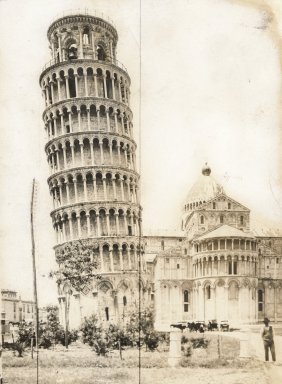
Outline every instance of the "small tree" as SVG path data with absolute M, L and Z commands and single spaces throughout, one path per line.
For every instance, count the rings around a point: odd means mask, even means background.
M 76 240 L 78 241 L 71 242 L 59 248 L 56 252 L 56 260 L 59 266 L 59 270 L 50 272 L 50 276 L 56 278 L 56 281 L 59 286 L 65 284 L 65 282 L 69 283 L 72 288 L 77 292 L 82 292 L 85 287 L 90 285 L 94 278 L 101 278 L 101 276 L 94 272 L 96 271 L 98 266 L 98 253 L 96 252 L 97 246 L 93 245 L 90 241 L 84 240 Z
M 96 315 L 92 315 L 89 319 L 85 318 L 80 330 L 81 330 L 82 334 L 82 341 L 87 344 L 91 346 L 98 356 L 99 355 L 106 356 L 112 348 L 112 343 L 107 332 L 103 329 L 101 325 L 98 325 L 98 320 Z
M 154 330 L 154 313 L 152 307 L 148 307 L 139 313 L 135 311 L 130 314 L 128 324 L 127 322 L 126 329 L 127 333 L 128 333 L 133 341 L 139 346 L 143 340 L 147 348 L 151 350 L 156 349 L 158 345 L 160 340 L 160 333 Z
M 21 321 L 19 325 L 17 339 L 16 339 L 14 344 L 14 348 L 18 353 L 18 357 L 22 357 L 25 349 L 31 342 L 31 340 L 34 336 L 34 328 L 32 323 L 26 323 L 25 321 Z

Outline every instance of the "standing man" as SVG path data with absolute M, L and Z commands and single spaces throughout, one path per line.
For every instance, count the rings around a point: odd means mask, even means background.
M 274 339 L 274 334 L 272 326 L 269 325 L 270 321 L 268 318 L 265 318 L 264 320 L 264 324 L 265 324 L 261 330 L 261 336 L 263 340 L 264 344 L 265 356 L 265 361 L 269 361 L 269 350 L 270 348 L 272 359 L 272 361 L 275 362 L 276 360 L 275 350 Z

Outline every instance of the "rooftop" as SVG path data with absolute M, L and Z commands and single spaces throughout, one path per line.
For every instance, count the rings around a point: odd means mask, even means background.
M 198 237 L 197 240 L 204 240 L 214 238 L 231 237 L 238 238 L 246 238 L 253 239 L 254 237 L 255 236 L 251 233 L 246 233 L 243 231 L 231 226 L 224 224 L 223 225 L 211 231 L 206 233 L 203 235 Z

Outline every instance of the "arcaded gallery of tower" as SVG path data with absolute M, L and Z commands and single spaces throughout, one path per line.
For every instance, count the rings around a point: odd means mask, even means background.
M 125 317 L 128 308 L 132 308 L 138 301 L 138 258 L 141 254 L 141 208 L 139 204 L 138 189 L 139 176 L 136 170 L 136 144 L 133 137 L 132 112 L 130 108 L 130 78 L 125 67 L 116 58 L 118 35 L 112 24 L 100 18 L 85 14 L 75 14 L 60 18 L 51 24 L 47 33 L 50 46 L 52 59 L 44 68 L 39 79 L 45 101 L 43 116 L 47 138 L 45 149 L 50 171 L 48 183 L 53 202 L 52 219 L 57 241 L 55 252 L 68 243 L 80 240 L 90 242 L 95 250 L 99 260 L 99 272 L 102 276 L 101 280 L 93 282 L 93 286 L 82 293 L 73 295 L 70 306 L 70 314 L 71 325 L 77 325 L 86 316 L 96 312 L 102 320 L 115 322 Z M 64 299 L 64 286 L 59 286 L 59 302 L 63 307 Z M 142 280 L 143 290 L 146 283 Z M 141 270 L 144 264 L 141 259 Z
M 175 235 L 160 235 L 143 236 L 141 229 L 141 210 L 139 198 L 139 177 L 136 167 L 136 148 L 130 103 L 130 78 L 125 67 L 115 58 L 118 36 L 113 24 L 98 17 L 85 14 L 76 14 L 62 17 L 53 22 L 47 32 L 52 58 L 42 71 L 40 82 L 45 102 L 43 117 L 47 139 L 45 148 L 50 171 L 48 183 L 53 202 L 51 216 L 58 243 L 54 247 L 56 255 L 68 244 L 84 243 L 90 244 L 99 263 L 100 280 L 94 279 L 92 283 L 80 292 L 73 292 L 70 301 L 70 326 L 78 326 L 85 317 L 96 314 L 103 323 L 126 321 L 127 313 L 137 310 L 140 301 L 145 305 L 154 305 L 156 314 L 155 325 L 158 330 L 168 330 L 171 323 L 182 321 L 217 321 L 228 320 L 230 324 L 236 326 L 245 323 L 255 323 L 267 316 L 273 321 L 282 321 L 282 238 L 272 233 L 258 234 L 251 230 L 249 209 L 225 194 L 223 188 L 213 178 L 209 166 L 204 166 L 201 175 L 188 194 L 183 207 L 182 222 L 182 231 Z M 63 321 L 64 307 L 66 302 L 65 287 L 63 283 L 58 286 L 59 302 Z

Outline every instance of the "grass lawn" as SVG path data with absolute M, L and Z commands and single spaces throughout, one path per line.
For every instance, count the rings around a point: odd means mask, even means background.
M 119 354 L 116 350 L 108 357 L 98 357 L 88 346 L 78 343 L 70 346 L 69 352 L 59 347 L 53 350 L 39 350 L 39 383 L 46 384 L 88 384 L 92 383 L 99 384 L 135 384 L 139 383 L 139 373 L 141 376 L 141 383 L 168 384 L 182 384 L 186 383 L 193 384 L 239 384 L 247 382 L 249 384 L 267 384 L 264 374 L 263 363 L 252 360 L 244 361 L 238 359 L 239 349 L 238 341 L 229 337 L 222 337 L 222 358 L 218 360 L 218 352 L 217 335 L 206 336 L 211 339 L 207 350 L 195 350 L 193 356 L 183 359 L 181 368 L 171 368 L 167 366 L 168 351 L 166 346 L 160 347 L 158 351 L 152 352 L 141 351 L 141 370 L 139 371 L 138 351 L 133 349 L 123 350 L 123 360 L 120 360 Z M 23 358 L 14 357 L 12 351 L 3 351 L 3 371 L 5 381 L 10 384 L 31 383 L 36 383 L 36 360 L 31 358 L 28 351 Z

